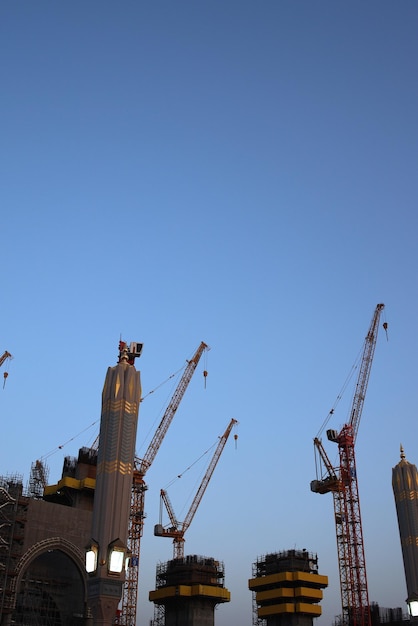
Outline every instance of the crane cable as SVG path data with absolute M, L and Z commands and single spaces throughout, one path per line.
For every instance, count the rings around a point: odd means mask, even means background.
M 152 394 L 170 380 L 179 374 L 179 372 L 183 371 L 186 367 L 187 363 L 178 370 L 172 374 L 165 380 L 158 385 L 146 394 L 145 396 L 141 397 L 140 402 L 141 402 L 150 395 Z
M 359 352 L 357 357 L 348 374 L 344 383 L 332 407 L 321 426 L 316 438 L 320 439 L 323 432 L 332 416 L 333 415 L 338 404 L 342 398 L 348 386 L 360 364 L 360 357 L 362 353 L 363 349 L 362 348 Z
M 320 438 L 331 417 L 334 413 L 336 408 L 344 393 L 355 372 L 360 366 L 362 353 L 364 352 L 364 347 L 365 343 L 363 341 L 363 344 L 341 390 L 336 399 L 333 406 L 329 412 L 322 425 L 318 433 L 317 438 Z M 388 324 L 386 320 L 385 310 L 383 313 L 383 318 L 384 320 L 382 325 L 385 331 L 386 335 L 387 341 L 389 340 L 388 335 Z M 367 336 L 365 340 L 367 340 Z
M 169 482 L 164 490 L 165 491 L 179 479 L 195 465 L 205 456 L 219 443 L 216 440 L 213 445 L 200 455 L 195 461 L 179 474 L 175 477 Z M 187 505 L 195 494 L 197 485 L 200 484 L 201 477 L 205 470 L 203 470 L 196 479 L 187 496 L 180 512 L 181 517 Z
M 9 371 L 13 357 L 9 352 L 8 355 L 5 361 L 7 368 L 4 372 L 3 375 L 4 380 L 3 381 L 3 388 L 4 390 L 5 386 L 7 379 L 9 375 Z
M 354 363 L 351 368 L 349 373 L 332 407 L 321 426 L 316 438 L 320 439 L 322 435 L 324 430 L 328 424 L 331 418 L 334 413 L 337 406 L 347 388 L 348 385 L 352 379 L 357 369 L 359 368 L 361 360 L 361 356 L 364 350 L 364 342 L 363 345 L 359 352 L 357 357 Z M 322 471 L 318 473 L 317 449 L 314 442 L 314 452 L 316 475 L 322 475 Z M 382 325 L 385 331 L 386 335 L 387 341 L 389 340 L 388 335 L 388 325 L 384 311 L 383 318 L 384 320 Z M 322 469 L 322 463 L 321 465 L 321 471 Z
M 100 420 L 99 418 L 92 423 L 77 434 L 62 444 L 58 446 L 46 454 L 40 457 L 40 460 L 46 459 L 59 450 L 61 450 L 69 443 L 73 441 L 89 429 L 96 425 Z
M 216 441 L 182 472 L 172 479 L 166 486 L 163 491 L 165 491 L 179 479 L 195 465 L 205 456 L 210 452 L 218 445 L 221 438 L 223 437 L 218 437 L 218 440 Z M 200 474 L 196 480 L 183 506 L 182 511 L 183 512 L 187 504 L 190 500 L 195 492 L 197 483 L 201 480 L 201 477 L 204 473 L 205 470 L 200 472 Z M 237 435 L 234 436 L 237 437 Z
M 155 426 L 157 422 L 161 421 L 161 417 L 166 409 L 167 403 L 167 397 L 164 403 L 159 412 L 145 434 L 139 446 L 139 452 L 144 448 L 147 441 L 149 440 L 151 432 L 155 432 Z M 141 398 L 141 402 L 165 384 L 171 380 L 175 377 L 177 377 L 177 381 L 179 377 L 180 372 L 184 371 L 187 365 L 187 362 L 184 366 L 171 375 L 164 381 Z M 170 393 L 168 395 L 168 402 L 172 398 L 173 392 L 175 388 L 174 384 L 170 389 Z M 136 457 L 142 457 L 138 452 L 134 452 Z
M 101 417 L 92 423 L 77 434 L 44 455 L 39 458 L 42 460 L 48 458 L 60 450 L 62 450 L 65 446 L 73 441 L 77 438 L 82 434 L 100 422 Z M 152 389 L 146 394 L 140 398 L 140 404 L 145 399 L 156 391 L 172 379 L 178 376 L 180 372 L 184 371 L 188 363 L 188 360 L 184 365 L 172 374 L 158 385 Z M 159 417 L 157 417 L 149 429 L 145 439 L 148 437 L 155 424 Z M 207 372 L 205 368 L 204 372 L 205 380 L 205 387 L 206 385 L 206 380 Z M 144 441 L 141 445 L 141 447 L 144 445 Z M 162 412 L 161 409 L 159 416 Z M 3 389 L 5 382 L 4 380 Z M 7 376 L 5 376 L 6 381 Z
M 185 469 L 168 483 L 164 489 L 165 490 L 169 488 L 172 485 L 179 479 L 195 465 L 207 454 L 218 444 L 218 441 L 216 441 L 205 451 L 193 462 Z
M 67 445 L 72 442 L 88 430 L 99 423 L 101 418 L 98 418 L 88 426 L 72 437 L 60 445 L 50 451 L 44 455 L 40 457 L 40 460 L 46 459 L 65 447 Z M 157 386 L 140 399 L 140 403 L 141 402 L 155 391 L 165 384 L 171 379 L 176 376 L 177 376 L 180 371 L 186 367 L 184 366 L 176 372 L 172 374 L 164 381 Z

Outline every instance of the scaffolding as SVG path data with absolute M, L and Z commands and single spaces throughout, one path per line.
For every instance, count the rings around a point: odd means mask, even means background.
M 158 564 L 156 571 L 156 591 L 150 593 L 150 598 L 154 603 L 154 613 L 153 626 L 165 626 L 165 616 L 166 604 L 171 605 L 173 601 L 173 588 L 175 591 L 175 601 L 183 596 L 190 602 L 197 596 L 206 597 L 210 603 L 228 602 L 230 598 L 229 591 L 225 589 L 225 570 L 223 562 L 218 561 L 213 558 L 195 555 L 189 555 L 181 558 L 177 558 L 167 562 Z
M 13 595 L 12 591 L 15 575 L 16 565 L 23 552 L 24 529 L 27 517 L 28 498 L 23 495 L 22 475 L 0 476 L 0 625 L 13 610 Z
M 44 489 L 48 482 L 49 474 L 49 468 L 42 460 L 38 460 L 31 464 L 31 469 L 29 483 L 27 488 L 28 496 L 35 499 L 42 499 L 44 491 Z
M 253 593 L 253 626 L 263 626 L 284 623 L 302 626 L 311 626 L 313 618 L 321 615 L 321 609 L 319 605 L 323 595 L 322 591 L 328 584 L 328 578 L 318 574 L 318 559 L 316 554 L 303 550 L 292 549 L 280 552 L 271 553 L 258 557 L 252 568 L 253 577 L 249 582 L 249 588 Z
M 304 550 L 293 549 L 268 554 L 258 557 L 256 561 L 252 566 L 252 575 L 253 579 L 267 576 L 284 570 L 291 571 L 303 571 L 311 573 L 317 573 L 318 569 L 318 560 L 317 555 Z M 267 620 L 258 616 L 258 609 L 257 594 L 255 590 L 252 593 L 252 613 L 253 617 L 252 622 L 253 626 L 267 626 Z

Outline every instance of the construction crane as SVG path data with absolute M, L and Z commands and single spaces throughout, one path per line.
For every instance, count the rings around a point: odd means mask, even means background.
M 143 458 L 135 457 L 131 498 L 131 504 L 128 537 L 128 548 L 132 555 L 130 565 L 127 570 L 122 600 L 121 614 L 118 623 L 127 626 L 136 623 L 139 566 L 140 552 L 140 541 L 142 536 L 145 513 L 145 493 L 148 488 L 144 480 L 146 473 L 152 464 L 176 412 L 204 351 L 210 349 L 205 343 L 201 342 L 193 357 L 188 361 L 186 367 L 153 437 Z M 206 380 L 207 373 L 205 369 L 204 374 Z
M 0 367 L 2 366 L 4 362 L 8 359 L 12 359 L 13 358 L 11 354 L 7 351 L 4 351 L 0 358 Z M 8 372 L 6 370 L 3 374 L 4 379 L 3 388 L 4 388 L 6 381 L 6 380 L 8 376 Z
M 173 558 L 184 558 L 184 534 L 189 527 L 193 519 L 217 464 L 233 427 L 238 421 L 232 418 L 224 433 L 220 438 L 216 449 L 209 465 L 201 482 L 184 521 L 180 524 L 176 518 L 170 501 L 167 493 L 164 489 L 160 491 L 161 503 L 165 505 L 171 524 L 168 528 L 164 528 L 162 521 L 162 505 L 160 508 L 160 522 L 154 528 L 154 535 L 162 537 L 169 537 L 173 538 Z
M 355 456 L 355 444 L 362 412 L 375 349 L 377 339 L 380 316 L 384 308 L 384 304 L 377 304 L 365 341 L 349 421 L 344 425 L 339 433 L 335 430 L 327 429 L 327 439 L 338 444 L 339 458 L 339 466 L 334 468 L 319 438 L 314 438 L 314 447 L 319 456 L 321 469 L 325 470 L 317 479 L 311 482 L 311 491 L 322 494 L 331 492 L 333 496 L 341 593 L 343 626 L 370 626 L 371 622 L 361 517 Z M 382 325 L 387 333 L 387 322 Z

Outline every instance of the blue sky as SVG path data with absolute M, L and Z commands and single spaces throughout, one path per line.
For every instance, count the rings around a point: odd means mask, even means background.
M 370 599 L 386 607 L 404 606 L 406 591 L 391 483 L 391 469 L 398 461 L 401 441 L 409 461 L 417 464 L 417 377 L 416 282 L 418 127 L 417 2 L 246 1 L 66 2 L 3 2 L 0 8 L 1 85 L 1 176 L 2 326 L 0 348 L 14 355 L 5 389 L 0 394 L 3 439 L 0 473 L 29 475 L 31 462 L 46 457 L 52 483 L 60 477 L 63 459 L 93 441 L 98 432 L 102 389 L 107 367 L 116 364 L 118 339 L 145 342 L 139 366 L 145 395 L 183 365 L 202 340 L 209 344 L 207 389 L 198 369 L 148 476 L 147 517 L 143 540 L 138 626 L 147 626 L 154 610 L 146 599 L 155 582 L 155 564 L 172 558 L 172 544 L 152 535 L 159 513 L 159 491 L 214 443 L 233 416 L 239 421 L 237 447 L 229 441 L 186 538 L 186 552 L 223 559 L 232 602 L 217 609 L 216 625 L 251 624 L 250 565 L 264 553 L 296 547 L 318 552 L 320 572 L 330 577 L 318 625 L 327 625 L 340 610 L 337 558 L 331 499 L 310 493 L 309 483 L 316 476 L 312 441 L 333 403 L 361 347 L 376 304 L 384 301 L 390 341 L 380 333 L 357 443 L 357 459 Z M 142 402 L 136 451 L 143 453 L 173 388 L 166 384 Z M 197 479 L 190 470 L 168 490 L 178 517 Z M 334 418 L 336 430 L 346 421 L 352 394 L 349 389 Z

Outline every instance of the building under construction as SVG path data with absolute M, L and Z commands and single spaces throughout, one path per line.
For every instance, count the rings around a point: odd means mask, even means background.
M 318 574 L 318 561 L 317 556 L 305 550 L 293 550 L 267 554 L 257 559 L 253 566 L 253 578 L 249 580 L 249 588 L 253 593 L 253 625 L 265 624 L 269 626 L 312 626 L 313 618 L 321 616 L 321 608 L 319 604 L 323 597 L 322 589 L 328 587 L 328 577 Z
M 56 485 L 48 486 L 46 468 L 40 460 L 33 464 L 28 488 L 24 491 L 21 477 L 0 477 L 0 626 L 15 624 L 30 626 L 72 626 L 91 623 L 90 608 L 98 624 L 104 620 L 97 615 L 106 605 L 106 624 L 114 621 L 125 626 L 131 626 L 136 622 L 139 551 L 144 511 L 145 473 L 152 463 L 206 346 L 202 341 L 193 357 L 189 360 L 143 460 L 134 459 L 137 472 L 133 472 L 136 419 L 132 412 L 131 382 L 121 389 L 121 371 L 126 372 L 142 351 L 142 344 L 133 342 L 129 345 L 121 341 L 119 345 L 119 360 L 116 368 L 108 368 L 108 373 L 116 372 L 115 384 L 110 387 L 105 383 L 102 396 L 102 413 L 101 428 L 109 426 L 110 435 L 103 438 L 105 444 L 81 449 L 77 458 L 66 457 L 61 478 Z M 111 602 L 115 600 L 125 582 L 122 611 L 109 611 L 109 590 L 112 585 Z M 113 555 L 120 556 L 122 547 L 124 556 L 124 569 L 114 569 Z M 121 480 L 124 485 L 124 503 L 121 507 Z M 100 458 L 100 452 L 106 452 L 106 441 L 109 449 L 106 458 Z M 140 387 L 136 386 L 136 405 L 140 397 Z M 127 542 L 125 537 L 129 519 L 130 528 Z M 117 458 L 112 456 L 116 450 Z
M 156 585 L 156 590 L 150 592 L 149 598 L 156 606 L 153 626 L 203 626 L 214 626 L 214 610 L 218 604 L 230 601 L 230 592 L 226 589 L 224 583 L 225 577 L 224 564 L 212 558 L 194 555 L 189 555 L 182 558 L 177 558 L 157 566 Z
M 33 464 L 28 488 L 24 490 L 21 476 L 8 476 L 0 478 L 0 626 L 18 625 L 33 626 L 40 624 L 45 625 L 77 626 L 88 623 L 86 576 L 85 571 L 85 547 L 91 532 L 92 514 L 97 456 L 97 451 L 89 448 L 81 448 L 77 458 L 65 457 L 62 477 L 56 485 L 45 486 L 45 467 L 38 461 Z

